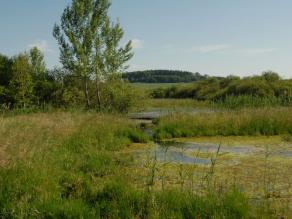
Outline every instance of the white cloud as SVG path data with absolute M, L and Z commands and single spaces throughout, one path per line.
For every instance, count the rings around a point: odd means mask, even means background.
M 31 48 L 36 47 L 43 52 L 48 52 L 52 53 L 53 52 L 52 48 L 51 50 L 46 40 L 38 40 L 36 41 L 35 42 L 28 45 L 28 48 Z
M 144 47 L 144 41 L 140 39 L 134 38 L 136 39 L 132 39 L 132 45 L 133 49 L 139 50 L 137 49 L 143 49 Z
M 269 53 L 274 52 L 279 49 L 273 48 L 264 48 L 262 49 L 246 49 L 241 51 L 241 52 L 249 54 L 258 54 Z
M 227 44 L 212 44 L 214 45 L 209 45 L 197 47 L 191 49 L 192 52 L 209 53 L 210 52 L 220 51 L 225 50 L 230 48 L 231 46 Z

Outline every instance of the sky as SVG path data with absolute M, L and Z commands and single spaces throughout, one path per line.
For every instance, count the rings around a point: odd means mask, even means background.
M 278 72 L 283 78 L 292 78 L 292 0 L 287 0 L 112 0 L 112 5 L 110 9 L 110 15 L 113 21 L 119 20 L 125 32 L 122 44 L 132 39 L 135 55 L 129 63 L 129 71 L 151 69 L 169 69 L 184 70 L 206 74 L 220 76 L 234 75 L 247 76 L 261 73 L 262 71 L 271 70 Z M 64 8 L 72 1 L 68 0 L 1 0 L 0 13 L 0 53 L 12 56 L 36 46 L 44 52 L 48 67 L 60 66 L 58 45 L 52 34 L 52 30 L 55 23 L 59 23 Z

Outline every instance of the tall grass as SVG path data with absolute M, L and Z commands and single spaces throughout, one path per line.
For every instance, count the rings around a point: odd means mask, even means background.
M 221 196 L 217 194 L 210 194 L 204 197 L 200 197 L 180 190 L 176 190 L 154 191 L 151 195 L 145 191 L 137 191 L 130 187 L 120 183 L 115 182 L 113 183 L 107 184 L 101 192 L 97 194 L 98 207 L 101 209 L 101 218 L 180 218 L 248 218 L 248 209 L 249 211 L 247 200 L 241 193 L 236 190 L 232 190 Z
M 181 110 L 181 109 L 188 110 L 201 108 L 231 110 L 240 110 L 244 108 L 249 109 L 274 107 L 272 108 L 281 107 L 290 107 L 292 104 L 292 98 L 268 97 L 261 97 L 246 95 L 239 95 L 237 96 L 227 96 L 223 99 L 209 100 L 199 100 L 188 98 L 189 99 L 181 98 L 182 99 L 176 98 L 167 98 L 161 99 L 145 97 L 139 101 L 139 107 L 132 109 L 135 111 L 152 110 L 158 109 Z
M 220 99 L 212 102 L 216 106 L 225 108 L 230 109 L 254 108 L 267 107 L 287 106 L 291 106 L 292 100 L 290 97 L 285 97 L 287 98 L 281 97 L 277 97 L 273 96 L 267 97 L 263 97 L 247 95 L 238 95 L 234 96 L 228 95 L 230 96 L 226 96 L 224 99 Z
M 149 138 L 130 122 L 115 116 L 99 115 L 87 113 L 53 113 L 51 114 L 38 114 L 1 118 L 0 131 L 0 147 L 6 146 L 5 154 L 9 154 L 10 159 L 5 166 L 0 168 L 0 218 L 7 218 L 65 218 L 92 218 L 96 213 L 96 209 L 89 204 L 91 196 L 101 189 L 105 181 L 109 180 L 119 172 L 119 166 L 122 160 L 114 157 L 114 152 L 128 145 L 132 142 L 142 140 L 146 142 Z M 1 156 L 2 160 L 9 156 Z
M 192 191 L 176 190 L 137 189 L 124 171 L 132 165 L 131 160 L 117 152 L 126 147 L 133 142 L 148 142 L 148 137 L 143 133 L 130 121 L 117 116 L 89 113 L 58 113 L 42 113 L 9 117 L 0 117 L 0 147 L 6 147 L 0 159 L 7 159 L 4 166 L 0 166 L 0 218 L 245 218 L 249 217 L 250 207 L 247 199 L 242 193 L 235 189 L 222 192 L 212 190 L 204 196 L 195 195 Z
M 211 113 L 202 113 L 194 115 L 180 114 L 173 114 L 160 119 L 155 130 L 154 138 L 158 139 L 180 137 L 209 136 L 223 135 L 224 136 L 243 136 L 250 135 L 254 136 L 259 135 L 269 135 L 292 134 L 292 121 L 291 108 L 260 108 L 258 109 L 245 109 L 233 111 L 231 110 L 227 110 Z

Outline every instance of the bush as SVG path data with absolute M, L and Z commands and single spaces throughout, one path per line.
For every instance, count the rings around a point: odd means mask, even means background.
M 136 105 L 139 98 L 138 94 L 136 93 L 134 88 L 127 83 L 120 80 L 116 80 L 105 83 L 102 87 L 101 94 L 102 102 L 101 100 L 103 110 L 111 112 L 126 113 L 133 107 Z
M 192 98 L 196 100 L 201 100 L 219 103 L 223 106 L 234 108 L 239 107 L 250 107 L 273 106 L 277 105 L 288 106 L 292 104 L 292 80 L 282 80 L 277 73 L 271 72 L 265 72 L 260 76 L 246 77 L 241 79 L 234 76 L 229 76 L 225 78 L 212 77 L 205 80 L 196 82 L 189 86 L 185 86 L 179 85 L 167 88 L 158 88 L 152 91 L 152 96 L 155 98 Z

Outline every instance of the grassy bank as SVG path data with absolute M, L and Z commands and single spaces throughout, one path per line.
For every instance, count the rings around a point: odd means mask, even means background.
M 131 157 L 123 156 L 118 152 L 134 142 L 146 142 L 150 140 L 132 122 L 117 116 L 88 113 L 59 113 L 41 113 L 9 117 L 0 117 L 0 218 L 196 218 L 243 218 L 248 216 L 248 201 L 241 193 L 234 189 L 223 192 L 210 192 L 203 196 L 197 196 L 187 191 L 175 190 L 162 191 L 153 189 L 151 174 L 145 178 L 145 184 L 139 185 L 140 189 L 136 188 L 126 170 L 132 165 Z
M 210 136 L 222 135 L 225 136 L 245 136 L 249 135 L 253 136 L 262 135 L 269 135 L 292 134 L 292 123 L 291 108 L 259 108 L 257 109 L 245 109 L 233 111 L 229 110 L 224 110 L 212 113 L 202 113 L 194 115 L 184 114 L 173 114 L 163 118 L 159 119 L 155 133 L 155 138 L 158 139 L 178 137 Z

